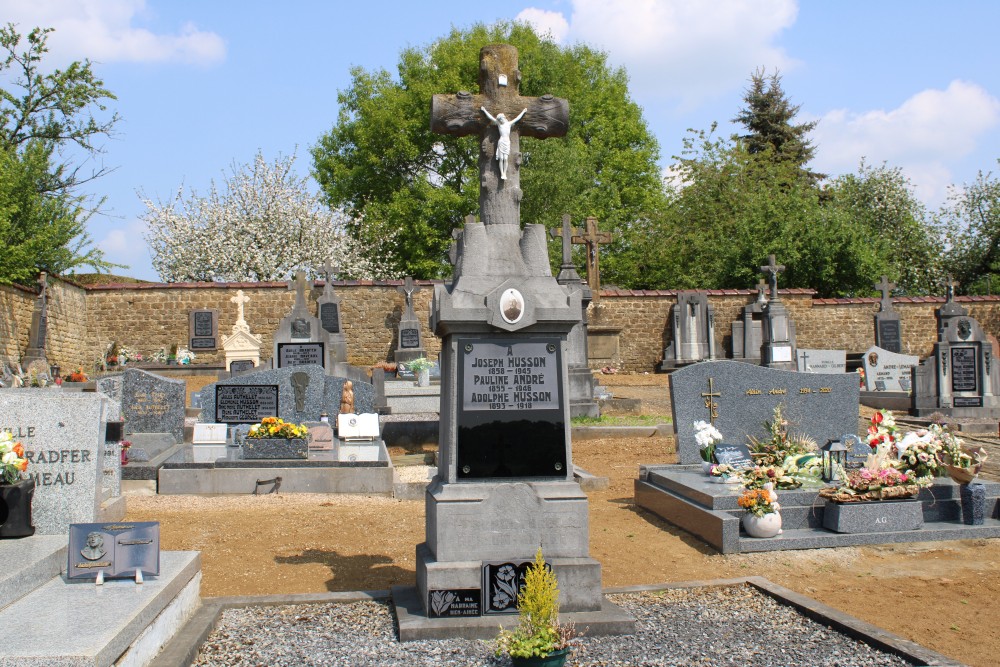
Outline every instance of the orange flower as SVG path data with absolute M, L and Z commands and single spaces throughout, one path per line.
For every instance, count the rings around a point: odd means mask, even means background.
M 27 459 L 21 459 L 21 462 L 19 466 L 20 471 L 22 472 L 26 471 L 27 467 L 28 467 L 28 463 Z
M 12 451 L 19 457 L 24 457 L 24 450 L 22 444 L 19 442 L 13 446 Z

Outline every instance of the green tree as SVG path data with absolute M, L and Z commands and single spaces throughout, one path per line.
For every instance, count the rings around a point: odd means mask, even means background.
M 862 161 L 856 174 L 846 174 L 835 178 L 827 189 L 828 196 L 832 198 L 832 205 L 840 208 L 858 228 L 883 265 L 882 272 L 896 282 L 897 286 L 909 295 L 934 293 L 941 278 L 941 246 L 938 233 L 929 222 L 923 205 L 914 194 L 912 184 L 900 168 L 883 165 L 875 167 Z
M 962 292 L 969 294 L 980 294 L 996 291 L 1000 283 L 995 277 L 1000 276 L 1000 179 L 987 172 L 980 171 L 972 184 L 960 188 L 952 187 L 947 201 L 936 216 L 936 221 L 946 241 L 947 249 L 944 259 L 944 268 L 960 282 Z
M 570 123 L 567 138 L 542 140 L 522 138 L 522 222 L 557 226 L 565 212 L 581 223 L 585 216 L 597 216 L 603 230 L 615 232 L 616 242 L 602 260 L 603 281 L 632 287 L 645 281 L 634 261 L 636 246 L 660 241 L 639 236 L 640 223 L 664 205 L 658 164 L 658 148 L 643 119 L 640 108 L 629 98 L 626 72 L 609 67 L 606 55 L 582 44 L 563 48 L 537 35 L 526 23 L 502 23 L 457 30 L 428 46 L 402 50 L 396 79 L 386 71 L 352 70 L 352 86 L 339 93 L 340 110 L 337 121 L 312 150 L 315 173 L 330 206 L 343 208 L 350 218 L 348 231 L 368 247 L 396 232 L 393 247 L 397 272 L 427 278 L 449 275 L 447 251 L 452 241 L 451 231 L 478 208 L 478 139 L 433 135 L 428 128 L 432 94 L 478 90 L 479 49 L 488 43 L 507 42 L 519 48 L 522 95 L 536 96 L 548 93 L 570 100 Z
M 103 252 L 91 246 L 85 223 L 99 204 L 79 193 L 79 186 L 107 172 L 103 167 L 85 174 L 81 167 L 102 150 L 96 141 L 109 135 L 118 119 L 116 114 L 99 121 L 92 112 L 106 110 L 102 100 L 115 98 L 95 75 L 89 61 L 71 63 L 66 69 L 42 73 L 42 62 L 50 29 L 34 28 L 25 38 L 12 23 L 0 28 L 0 80 L 0 181 L 0 252 L 5 258 L 0 267 L 0 282 L 24 280 L 38 270 L 60 273 L 84 264 L 103 271 L 117 265 L 103 261 Z M 76 162 L 73 156 L 83 154 L 83 160 Z
M 738 137 L 750 155 L 767 154 L 775 161 L 792 163 L 814 183 L 823 178 L 823 174 L 814 174 L 805 167 L 814 155 L 815 149 L 807 135 L 816 127 L 817 121 L 793 124 L 793 120 L 800 110 L 800 105 L 792 105 L 781 85 L 781 77 L 779 71 L 767 76 L 762 68 L 751 74 L 750 84 L 744 95 L 745 106 L 733 120 L 746 127 L 747 133 Z

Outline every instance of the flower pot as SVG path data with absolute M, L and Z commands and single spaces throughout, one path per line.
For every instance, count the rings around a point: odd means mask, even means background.
M 120 448 L 120 459 L 121 465 L 125 465 L 129 463 L 128 450 L 125 448 Z
M 530 657 L 526 658 L 516 657 L 512 657 L 512 664 L 516 667 L 562 667 L 568 658 L 569 648 L 564 648 L 553 652 L 544 657 Z
M 305 438 L 246 438 L 242 445 L 242 459 L 308 459 L 308 446 Z
M 713 464 L 712 462 L 703 460 L 701 463 L 703 471 L 706 475 L 710 473 L 711 468 Z
M 985 486 L 979 482 L 960 485 L 960 494 L 963 523 L 966 525 L 983 525 L 985 517 Z
M 416 374 L 417 386 L 422 387 L 430 387 L 430 368 L 425 368 L 420 370 Z
M 782 521 L 780 513 L 772 512 L 759 517 L 753 514 L 749 513 L 744 516 L 742 520 L 744 529 L 749 536 L 757 538 L 769 538 L 778 535 L 781 531 Z
M 0 539 L 29 537 L 34 534 L 35 530 L 31 520 L 32 516 L 31 504 L 35 487 L 35 479 L 25 479 L 11 484 L 0 484 Z

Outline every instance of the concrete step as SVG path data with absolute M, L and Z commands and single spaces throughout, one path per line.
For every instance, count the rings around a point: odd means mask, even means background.
M 100 587 L 88 582 L 70 582 L 61 575 L 40 579 L 43 583 L 0 611 L 0 627 L 17 628 L 16 632 L 5 633 L 3 664 L 14 666 L 44 664 L 89 667 L 107 667 L 121 660 L 127 664 L 147 664 L 200 605 L 200 556 L 198 552 L 161 552 L 159 577 L 146 577 L 144 584 L 138 585 L 132 580 L 110 580 Z M 59 536 L 59 541 L 65 544 L 65 536 Z
M 62 572 L 65 568 L 67 561 L 67 539 L 65 535 L 36 535 L 19 539 L 9 539 L 0 541 L 0 562 L 4 562 L 4 567 L 0 568 L 0 610 L 20 599 Z

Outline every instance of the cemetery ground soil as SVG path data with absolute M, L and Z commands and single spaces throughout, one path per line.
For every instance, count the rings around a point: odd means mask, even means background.
M 1000 540 L 976 540 L 732 555 L 723 555 L 633 504 L 633 484 L 639 465 L 675 461 L 672 439 L 655 437 L 579 441 L 574 444 L 574 462 L 593 474 L 610 478 L 609 489 L 590 493 L 591 555 L 603 564 L 603 586 L 610 587 L 758 575 L 970 665 L 995 665 L 1000 654 L 1000 635 L 989 630 L 1000 594 Z M 424 537 L 423 501 L 401 501 L 384 497 L 291 494 L 241 497 L 128 496 L 128 520 L 160 520 L 163 549 L 202 551 L 202 596 L 229 596 L 386 589 L 395 584 L 414 585 L 414 548 Z M 641 399 L 644 414 L 670 415 L 664 376 L 643 376 L 605 376 L 600 379 L 617 396 Z

